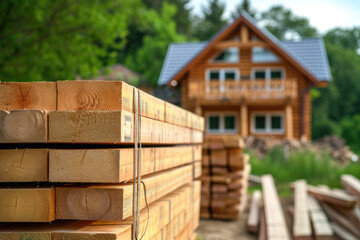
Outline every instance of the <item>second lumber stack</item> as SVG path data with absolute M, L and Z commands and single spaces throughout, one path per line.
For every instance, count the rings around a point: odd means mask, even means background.
M 249 156 L 243 153 L 243 139 L 237 135 L 206 135 L 204 139 L 203 150 L 203 162 L 202 160 L 203 169 L 201 199 L 201 218 L 228 219 L 234 219 L 239 218 L 246 205 L 246 197 L 248 181 L 248 177 L 251 169 L 248 162 Z
M 78 239 L 97 236 L 101 239 L 133 239 L 133 197 L 135 192 L 133 187 L 135 159 L 140 158 L 142 182 L 140 186 L 140 213 L 138 235 L 145 234 L 143 239 L 187 239 L 194 238 L 199 219 L 200 203 L 200 181 L 194 180 L 201 175 L 202 133 L 204 126 L 203 118 L 142 92 L 123 82 L 93 81 L 54 82 L 52 83 L 0 83 L 0 182 L 5 184 L 0 190 L 0 222 L 9 222 L 0 227 L 0 238 L 7 237 L 18 239 L 25 233 L 36 240 L 49 233 L 54 238 Z M 143 145 L 136 151 L 135 145 L 136 135 Z M 29 225 L 19 224 L 15 222 L 27 222 Z M 136 125 L 136 117 L 140 120 Z M 84 220 L 96 220 L 90 222 Z

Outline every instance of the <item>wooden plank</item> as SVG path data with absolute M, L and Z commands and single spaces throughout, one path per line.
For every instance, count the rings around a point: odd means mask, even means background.
M 286 138 L 291 140 L 292 138 L 293 140 L 293 109 L 292 105 L 288 104 L 287 104 L 285 108 L 285 117 L 286 125 L 285 123 L 286 129 Z
M 57 110 L 87 110 L 110 111 L 118 111 L 123 110 L 133 113 L 133 87 L 121 81 L 57 81 L 58 105 Z
M 255 233 L 258 231 L 258 227 L 260 222 L 260 210 L 262 199 L 262 195 L 260 191 L 258 190 L 257 190 L 253 192 L 252 197 L 251 204 L 247 221 L 247 223 L 246 227 L 247 231 Z
M 133 185 L 132 183 L 117 185 L 105 185 L 79 186 L 59 187 L 56 191 L 56 215 L 57 219 L 100 220 L 121 220 L 131 215 L 132 211 Z M 149 204 L 154 201 L 192 180 L 192 166 L 188 165 L 171 170 L 164 171 L 142 178 L 146 186 L 147 196 L 147 201 Z M 141 209 L 145 207 L 144 191 L 142 191 L 140 205 Z
M 345 217 L 343 216 L 335 210 L 329 205 L 325 203 L 322 204 L 324 210 L 329 218 L 334 222 L 338 224 L 344 228 L 352 234 L 358 238 L 360 238 L 360 229 L 359 229 L 354 225 Z
M 356 198 L 353 196 L 347 194 L 331 191 L 330 189 L 312 186 L 308 184 L 307 188 L 308 194 L 314 196 L 321 201 L 324 202 L 336 205 L 343 207 L 352 208 L 356 205 Z
M 8 111 L 15 110 L 25 109 L 42 110 L 56 110 L 57 107 L 56 102 L 56 82 L 2 82 L 0 85 L 0 110 Z
M 39 110 L 15 110 L 10 112 L 4 111 L 0 111 L 0 143 L 38 143 L 47 142 L 47 135 L 48 131 L 47 122 L 47 115 L 45 111 Z
M 266 225 L 265 212 L 263 207 L 262 206 L 260 217 L 260 224 L 259 231 L 258 240 L 267 240 L 267 234 L 266 236 L 267 232 Z
M 173 124 L 180 126 L 187 126 L 187 115 L 188 111 L 170 103 L 166 102 L 165 103 L 165 122 Z
M 165 117 L 165 101 L 162 100 L 144 92 L 140 90 L 139 89 L 139 93 L 141 93 L 141 110 L 142 116 L 148 117 L 156 120 L 163 121 L 164 121 Z
M 329 240 L 333 239 L 333 231 L 331 226 L 325 214 L 317 201 L 314 197 L 308 195 L 307 200 L 307 204 L 310 217 L 314 234 L 316 240 Z
M 7 189 L 3 188 L 0 191 L 0 222 L 49 222 L 55 220 L 55 188 L 20 188 L 16 189 L 12 188 Z
M 334 222 L 331 223 L 331 224 L 336 236 L 339 238 L 337 239 L 348 240 L 358 240 L 358 238 L 349 232 L 341 226 Z
M 49 113 L 49 142 L 60 143 L 93 143 L 108 144 L 131 143 L 134 141 L 134 115 L 125 111 L 53 111 Z M 141 142 L 147 144 L 170 144 L 201 143 L 203 135 L 201 131 L 191 130 L 187 128 L 177 126 L 144 117 L 141 117 Z
M 195 114 L 195 113 L 188 111 L 187 112 L 187 125 L 185 125 L 189 128 L 195 129 L 200 131 L 204 131 L 205 129 L 205 121 L 203 117 Z
M 346 174 L 341 176 L 341 182 L 343 185 L 347 190 L 347 191 L 356 196 L 357 196 L 358 200 L 358 204 L 360 205 L 360 180 L 355 177 L 351 175 L 346 175 Z
M 290 239 L 286 223 L 285 218 L 275 186 L 274 180 L 271 175 L 264 175 L 261 179 L 264 198 L 264 206 L 266 222 L 267 234 L 267 239 Z
M 65 239 L 73 240 L 82 239 L 128 239 L 132 239 L 131 232 L 133 220 L 131 217 L 121 221 L 57 221 L 50 224 L 27 224 L 27 225 L 15 223 L 0 226 L 0 237 L 8 237 L 5 239 L 21 239 L 21 236 L 28 236 L 32 239 L 50 239 L 48 240 Z M 167 225 L 174 218 L 186 210 L 191 202 L 191 192 L 193 188 L 199 188 L 200 182 L 197 181 L 183 186 L 149 205 L 149 211 L 145 208 L 140 212 L 139 233 L 145 233 L 142 239 L 145 240 L 152 238 L 155 234 Z M 200 198 L 197 194 L 196 198 Z
M 4 149 L 0 151 L 0 182 L 37 182 L 48 181 L 48 149 Z
M 293 233 L 294 239 L 311 239 L 312 232 L 309 217 L 307 203 L 307 185 L 305 180 L 297 180 L 294 185 L 295 186 L 294 207 L 295 205 L 294 214 L 294 218 Z
M 51 182 L 68 182 L 99 183 L 119 183 L 133 178 L 134 148 L 122 148 L 120 149 L 53 149 L 49 150 L 49 178 Z M 190 163 L 193 161 L 192 149 L 194 148 L 194 161 L 199 161 L 201 158 L 201 146 L 179 146 L 177 147 L 167 147 L 145 148 L 141 148 L 141 172 L 142 176 L 164 170 Z M 197 170 L 196 175 L 201 174 L 201 165 Z

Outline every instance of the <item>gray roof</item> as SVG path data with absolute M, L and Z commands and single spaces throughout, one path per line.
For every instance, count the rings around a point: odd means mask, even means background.
M 268 38 L 275 43 L 286 53 L 296 61 L 319 81 L 331 81 L 331 76 L 327 56 L 324 44 L 321 38 L 304 39 L 297 41 L 280 41 L 266 29 L 260 28 L 252 17 L 245 12 L 242 12 L 241 16 L 245 18 L 256 27 Z M 209 42 L 191 43 L 173 43 L 169 46 L 163 65 L 158 81 L 159 85 L 167 84 L 170 80 L 208 45 L 212 41 L 229 26 L 227 24 L 213 36 Z

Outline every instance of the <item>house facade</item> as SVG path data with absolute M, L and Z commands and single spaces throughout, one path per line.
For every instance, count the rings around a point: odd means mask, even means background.
M 313 38 L 296 41 L 280 41 L 265 29 L 260 28 L 257 23 L 245 11 L 234 22 L 223 28 L 207 42 L 197 43 L 180 43 L 170 44 L 158 82 L 161 86 L 166 84 L 181 90 L 181 106 L 204 116 L 206 120 L 206 134 L 239 134 L 245 137 L 250 135 L 260 137 L 268 136 L 287 139 L 299 139 L 303 136 L 311 140 L 311 101 L 310 90 L 314 87 L 325 87 L 331 78 L 326 51 L 322 39 Z

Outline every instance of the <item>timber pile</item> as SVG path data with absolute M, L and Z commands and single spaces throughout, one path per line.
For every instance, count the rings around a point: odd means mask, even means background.
M 243 141 L 240 136 L 232 135 L 214 136 L 208 135 L 204 137 L 203 151 L 202 172 L 203 174 L 201 178 L 202 182 L 201 199 L 201 218 L 228 219 L 235 219 L 239 217 L 245 208 L 248 179 L 250 173 L 249 156 L 243 153 Z
M 289 232 L 292 233 L 293 239 L 338 239 L 351 240 L 360 239 L 360 180 L 351 175 L 344 175 L 340 178 L 345 189 L 331 189 L 324 185 L 318 186 L 307 185 L 306 180 L 298 180 L 291 186 L 294 191 L 293 204 L 288 205 L 289 220 L 289 225 L 286 220 L 276 193 L 275 185 L 271 176 L 267 175 L 262 177 L 263 197 L 263 204 L 262 204 L 260 192 L 254 192 L 247 224 L 247 228 L 249 232 L 259 232 L 259 239 L 290 239 Z M 263 210 L 260 209 L 263 205 Z
M 141 239 L 193 239 L 196 235 L 195 231 L 199 223 L 201 182 L 197 178 L 201 176 L 202 143 L 204 119 L 194 114 L 149 95 L 123 82 L 95 81 L 67 81 L 54 83 L 0 83 L 0 223 L 0 239 Z

